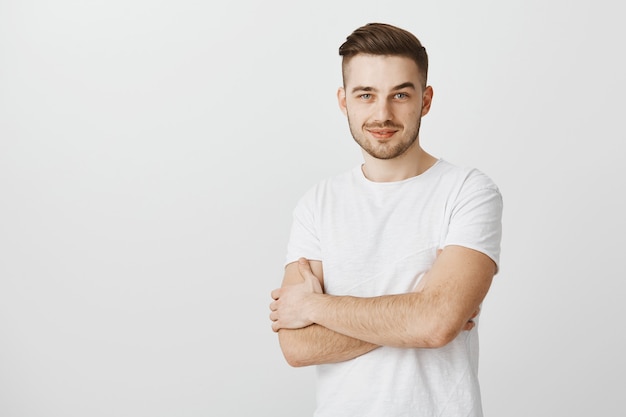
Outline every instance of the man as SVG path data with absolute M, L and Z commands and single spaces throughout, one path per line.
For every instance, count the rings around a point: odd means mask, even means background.
M 488 177 L 476 170 L 457 167 L 422 150 L 419 140 L 420 118 L 429 112 L 434 91 L 427 83 L 428 55 L 417 38 L 405 30 L 387 24 L 369 24 L 355 30 L 338 50 L 342 58 L 343 86 L 337 91 L 339 106 L 347 117 L 353 138 L 363 150 L 364 164 L 344 174 L 323 181 L 304 195 L 295 208 L 282 287 L 273 291 L 270 318 L 286 359 L 291 366 L 318 365 L 318 388 L 316 416 L 385 416 L 483 416 L 478 381 L 478 339 L 475 318 L 499 265 L 502 201 L 498 188 Z

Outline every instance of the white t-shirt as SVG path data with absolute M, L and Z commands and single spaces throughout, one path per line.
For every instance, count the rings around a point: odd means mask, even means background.
M 397 182 L 372 182 L 365 178 L 359 166 L 344 174 L 322 181 L 301 198 L 295 209 L 286 263 L 294 262 L 300 257 L 323 261 L 325 293 L 365 297 L 410 292 L 435 260 L 437 249 L 450 245 L 460 245 L 485 253 L 498 264 L 500 254 L 502 198 L 497 187 L 486 175 L 474 169 L 460 168 L 440 159 L 436 164 L 421 175 Z M 410 349 L 382 347 L 349 361 L 318 366 L 317 401 L 316 417 L 400 417 L 431 416 L 482 417 L 482 410 L 478 380 L 478 335 L 475 329 L 463 332 L 449 344 L 439 349 Z

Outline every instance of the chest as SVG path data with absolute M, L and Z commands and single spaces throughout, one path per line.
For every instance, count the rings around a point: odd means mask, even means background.
M 434 262 L 436 252 L 446 233 L 448 222 L 447 201 L 437 198 L 436 193 L 418 190 L 408 193 L 402 192 L 379 194 L 356 193 L 332 196 L 334 202 L 321 208 L 319 217 L 320 243 L 323 255 L 326 293 L 362 296 L 372 296 L 410 291 Z

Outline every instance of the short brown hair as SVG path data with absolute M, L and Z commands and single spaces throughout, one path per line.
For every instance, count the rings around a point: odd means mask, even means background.
M 345 79 L 345 66 L 349 59 L 357 54 L 380 55 L 394 55 L 407 57 L 411 59 L 416 63 L 424 85 L 426 85 L 428 69 L 428 58 L 426 50 L 416 36 L 405 30 L 388 24 L 380 23 L 369 23 L 357 29 L 348 36 L 346 40 L 339 48 L 339 55 L 343 57 L 344 81 Z

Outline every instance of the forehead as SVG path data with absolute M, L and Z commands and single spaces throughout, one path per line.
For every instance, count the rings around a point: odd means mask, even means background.
M 344 77 L 344 83 L 346 88 L 357 86 L 375 87 L 380 90 L 388 89 L 395 86 L 408 82 L 412 82 L 417 86 L 422 84 L 417 64 L 411 59 L 403 56 L 373 55 L 358 54 L 344 63 L 343 73 Z

